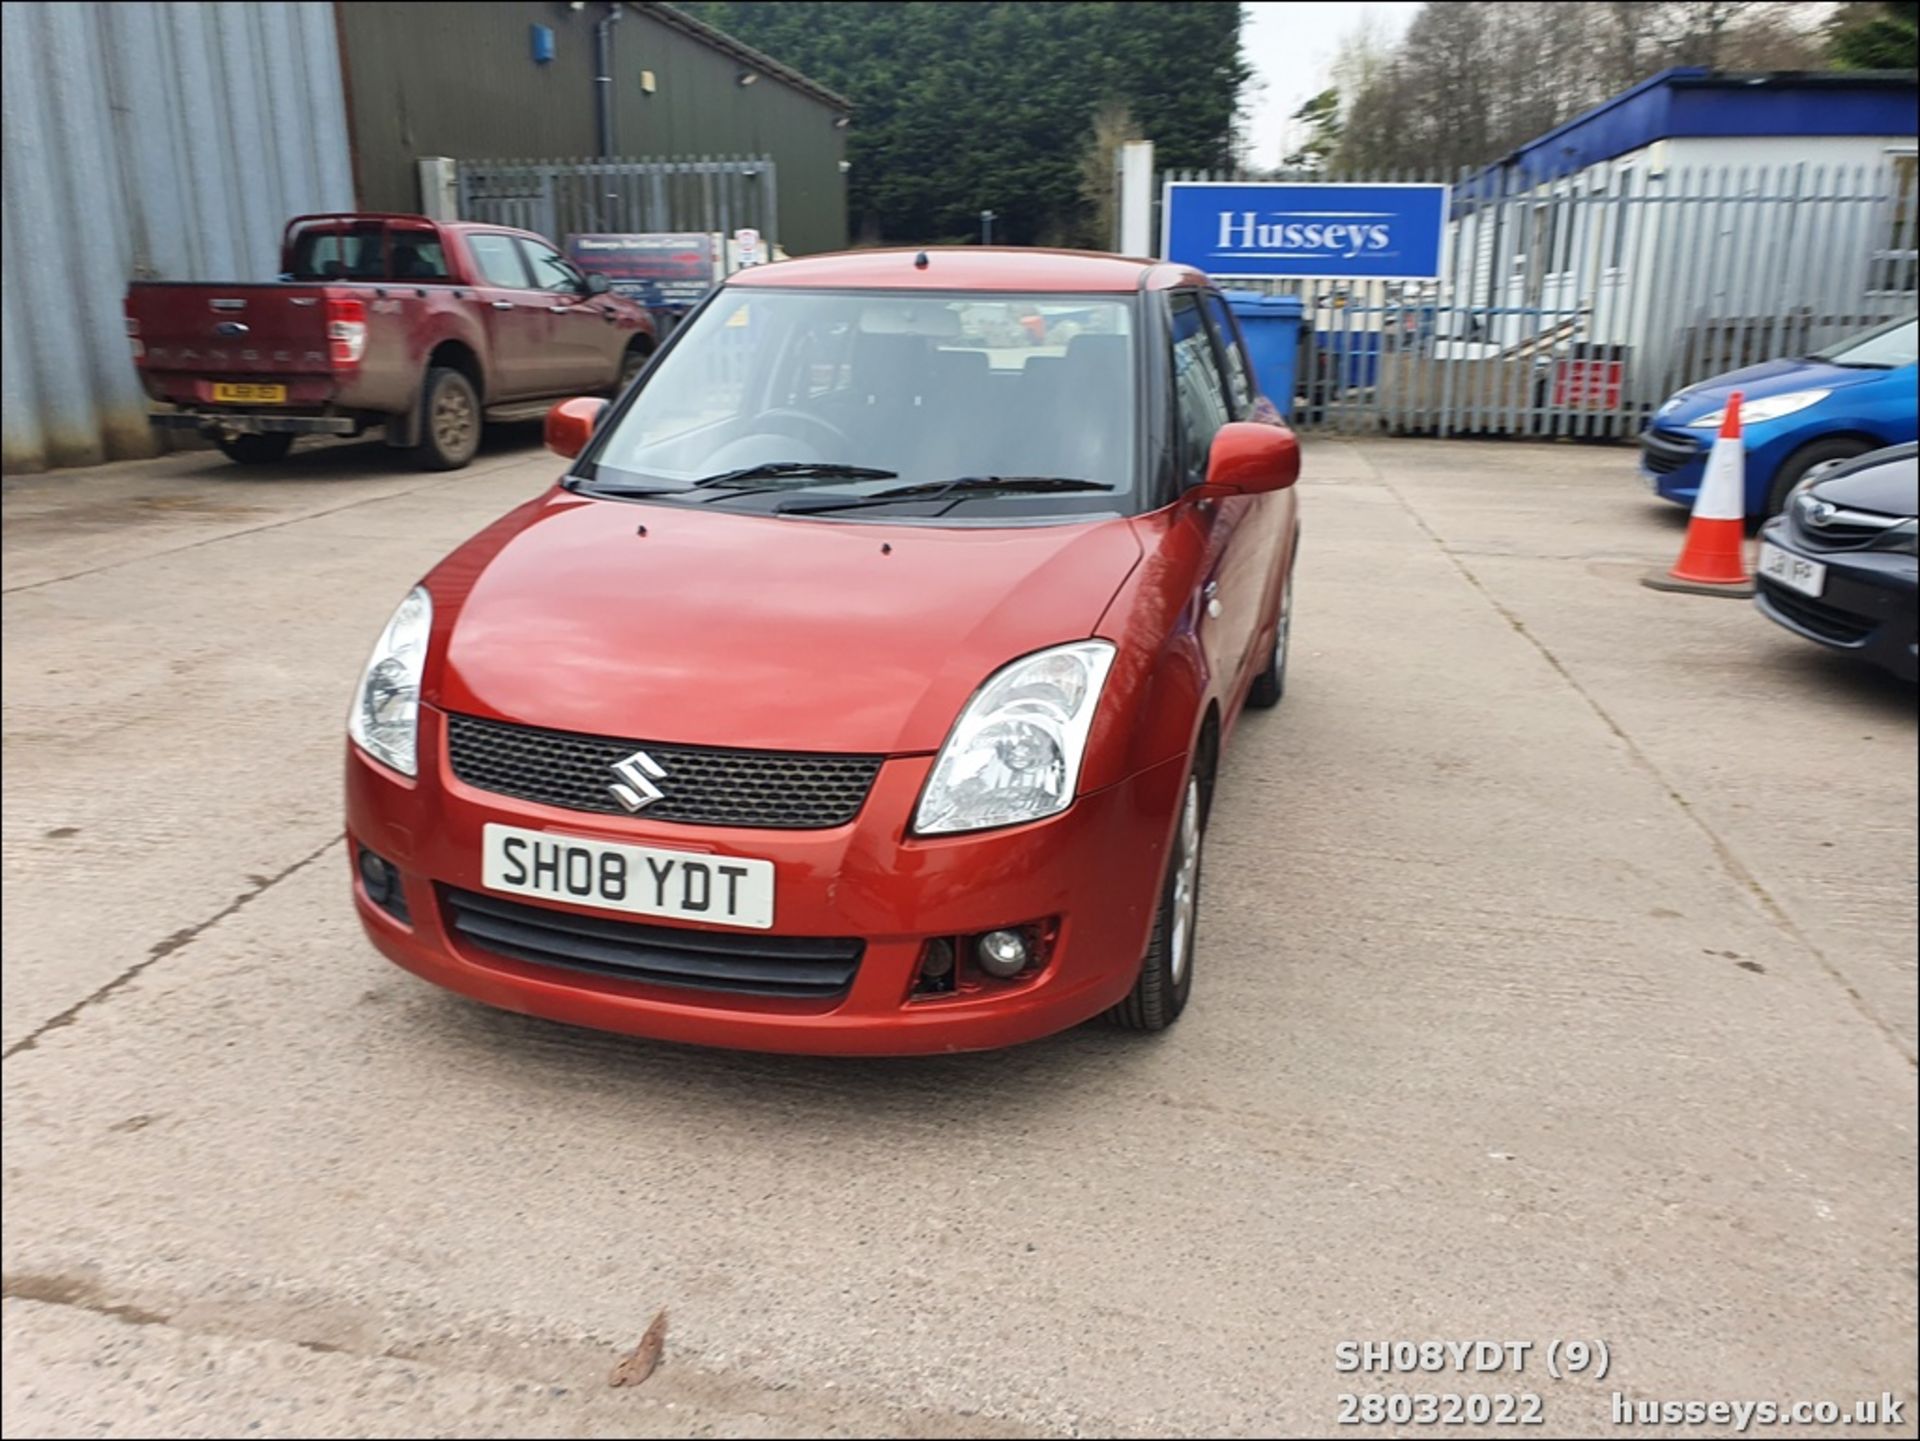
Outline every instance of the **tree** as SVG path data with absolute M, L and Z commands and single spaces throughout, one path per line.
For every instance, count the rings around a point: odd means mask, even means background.
M 1843 5 L 1832 21 L 1827 40 L 1827 55 L 1841 69 L 1877 69 L 1914 70 L 1920 62 L 1920 3 L 1855 4 Z
M 1282 165 L 1288 169 L 1317 170 L 1324 168 L 1338 148 L 1342 129 L 1339 89 L 1335 86 L 1322 91 L 1302 104 L 1290 117 L 1291 122 L 1306 127 L 1307 137 L 1299 146 L 1283 157 Z
M 1118 151 L 1123 144 L 1143 139 L 1127 107 L 1121 102 L 1107 102 L 1097 111 L 1080 160 L 1080 195 L 1086 206 L 1086 224 L 1077 233 L 1062 237 L 1099 250 L 1115 248 L 1118 243 L 1119 191 L 1116 172 Z
M 1811 68 L 1820 62 L 1821 37 L 1807 7 L 1767 0 L 1610 0 L 1606 3 L 1568 3 L 1564 0 L 1457 0 L 1424 5 L 1401 42 L 1380 56 L 1378 42 L 1356 37 L 1345 76 L 1336 68 L 1345 119 L 1336 161 L 1342 169 L 1362 171 L 1390 168 L 1451 169 L 1488 163 L 1654 73 L 1677 64 L 1748 70 Z
M 1082 154 L 1102 107 L 1125 106 L 1141 134 L 1155 142 L 1157 162 L 1171 168 L 1225 168 L 1235 159 L 1241 89 L 1250 73 L 1240 48 L 1240 5 L 1233 3 L 1027 3 L 873 0 L 741 0 L 685 6 L 700 18 L 847 96 L 856 106 L 848 141 L 850 207 L 857 232 L 904 243 L 965 241 L 977 234 L 980 209 L 997 211 L 996 235 L 1015 243 L 1091 234 L 1082 191 Z

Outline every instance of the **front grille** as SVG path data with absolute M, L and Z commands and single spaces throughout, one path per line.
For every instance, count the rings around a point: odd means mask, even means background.
M 1874 629 L 1874 623 L 1822 602 L 1775 585 L 1762 578 L 1760 582 L 1767 601 L 1775 610 L 1813 634 L 1838 645 L 1853 646 L 1864 642 Z
M 1702 445 L 1695 438 L 1669 431 L 1651 430 L 1642 434 L 1640 441 L 1643 465 L 1653 475 L 1665 475 L 1680 469 L 1699 455 Z
M 837 998 L 849 989 L 863 955 L 864 941 L 851 938 L 807 938 L 696 930 L 606 919 L 445 887 L 441 888 L 448 931 L 478 950 L 512 959 L 656 985 L 751 995 L 817 1000 Z
M 814 830 L 846 824 L 858 813 L 878 773 L 882 757 L 697 748 L 559 732 L 456 715 L 448 715 L 449 761 L 456 777 L 475 788 L 573 810 L 626 815 L 627 811 L 610 788 L 618 778 L 612 767 L 643 749 L 664 774 L 653 781 L 663 796 L 644 808 L 645 818 L 694 824 Z
M 1801 494 L 1791 508 L 1790 524 L 1793 536 L 1808 548 L 1823 551 L 1844 551 L 1872 548 L 1904 523 L 1905 517 L 1835 507 L 1823 512 L 1819 509 L 1825 504 L 1812 494 Z M 1829 515 L 1824 524 L 1815 524 L 1811 517 L 1817 513 Z

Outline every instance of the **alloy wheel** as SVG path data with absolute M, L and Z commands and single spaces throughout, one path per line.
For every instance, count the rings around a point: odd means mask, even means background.
M 435 438 L 443 452 L 452 455 L 460 454 L 470 445 L 475 419 L 474 407 L 470 396 L 458 387 L 446 386 L 435 399 L 433 422 Z
M 1189 777 L 1182 808 L 1177 843 L 1179 847 L 1172 899 L 1172 919 L 1170 943 L 1172 981 L 1178 986 L 1190 964 L 1196 913 L 1201 837 L 1201 803 L 1198 777 Z
M 1290 568 L 1281 599 L 1273 657 L 1273 673 L 1282 676 L 1285 670 L 1290 632 L 1293 586 L 1293 576 Z

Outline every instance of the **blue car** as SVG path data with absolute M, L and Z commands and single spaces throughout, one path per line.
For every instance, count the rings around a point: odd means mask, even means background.
M 1771 361 L 1714 377 L 1679 391 L 1656 412 L 1652 426 L 1641 437 L 1640 474 L 1660 498 L 1691 508 L 1703 477 L 1706 454 L 1720 426 L 1730 392 L 1743 392 L 1741 414 L 1746 450 L 1746 515 L 1755 521 L 1780 513 L 1795 486 L 1817 471 L 1877 449 L 1916 440 L 1917 325 L 1912 315 L 1847 339 L 1809 357 Z

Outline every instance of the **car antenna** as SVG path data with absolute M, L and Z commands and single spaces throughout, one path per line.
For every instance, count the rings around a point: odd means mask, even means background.
M 915 268 L 925 270 L 929 265 L 929 255 L 923 250 L 916 255 L 914 262 Z

